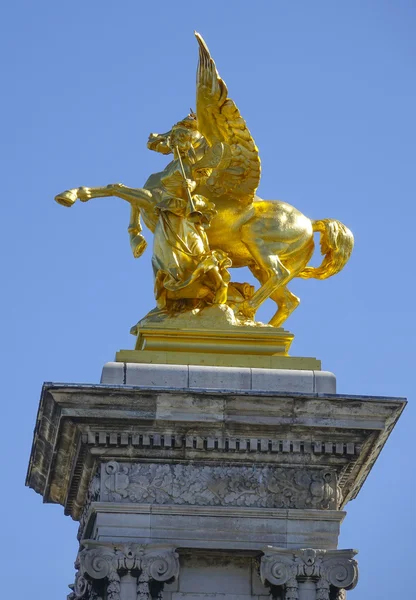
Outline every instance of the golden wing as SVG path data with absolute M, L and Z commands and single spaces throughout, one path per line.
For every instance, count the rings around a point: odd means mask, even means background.
M 199 47 L 199 60 L 197 72 L 197 97 L 196 101 L 197 123 L 198 130 L 205 138 L 211 147 L 220 142 L 229 145 L 231 153 L 231 161 L 226 169 L 215 169 L 207 184 L 214 197 L 227 195 L 245 203 L 252 201 L 260 181 L 261 168 L 258 150 L 245 122 L 233 100 L 229 98 L 226 84 L 220 77 L 217 71 L 216 66 L 202 37 L 195 32 Z

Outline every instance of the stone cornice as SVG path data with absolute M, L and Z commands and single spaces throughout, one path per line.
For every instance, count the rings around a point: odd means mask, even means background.
M 57 502 L 65 506 L 65 512 L 78 519 L 86 499 L 88 487 L 99 460 L 161 460 L 168 455 L 173 462 L 222 460 L 234 464 L 277 464 L 290 467 L 306 464 L 336 469 L 345 502 L 357 494 L 405 405 L 405 399 L 333 395 L 277 394 L 273 393 L 173 390 L 124 386 L 47 384 L 43 387 L 26 484 L 43 495 L 45 502 Z

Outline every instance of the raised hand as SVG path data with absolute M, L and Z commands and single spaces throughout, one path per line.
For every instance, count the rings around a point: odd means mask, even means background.
M 183 187 L 185 190 L 189 190 L 189 192 L 193 192 L 195 189 L 197 184 L 196 183 L 196 182 L 190 179 L 186 178 L 187 179 L 184 179 L 182 183 Z

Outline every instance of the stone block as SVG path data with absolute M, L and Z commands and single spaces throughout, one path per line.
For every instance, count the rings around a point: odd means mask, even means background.
M 252 389 L 258 391 L 269 391 L 278 392 L 283 391 L 299 393 L 313 393 L 313 386 L 314 378 L 313 371 L 303 371 L 266 369 L 252 368 Z
M 189 365 L 189 388 L 230 390 L 251 390 L 251 368 L 216 367 L 210 366 L 199 366 Z
M 183 389 L 188 387 L 188 370 L 186 365 L 163 365 L 162 369 L 160 365 L 146 364 L 126 364 L 126 385 L 146 387 L 165 387 L 170 388 Z
M 336 394 L 336 378 L 334 374 L 330 372 L 324 371 L 313 371 L 315 380 L 315 393 L 322 394 Z
M 103 368 L 101 379 L 101 384 L 112 385 L 125 385 L 149 388 L 188 389 L 217 390 L 234 390 L 238 391 L 251 390 L 265 392 L 319 394 L 336 394 L 336 377 L 331 373 L 323 371 L 304 370 L 213 366 L 177 364 L 124 363 L 118 362 L 108 362 Z
M 343 514 L 339 512 L 340 518 L 338 521 L 327 519 L 329 511 L 324 514 L 317 516 L 316 520 L 311 520 L 306 523 L 301 519 L 290 519 L 287 523 L 287 548 L 312 548 L 335 549 L 337 546 L 337 541 L 341 523 L 343 519 Z
M 110 512 L 110 513 L 98 511 L 95 518 L 93 528 L 91 534 L 91 538 L 104 542 L 113 541 L 121 542 L 134 540 L 135 538 L 140 539 L 141 543 L 147 543 L 151 541 L 151 517 L 150 513 L 133 514 L 117 512 Z
M 109 385 L 121 385 L 125 384 L 125 364 L 123 363 L 110 362 L 105 364 L 102 370 L 101 379 L 99 383 Z
M 203 590 L 204 594 L 213 595 L 217 593 L 226 594 L 228 599 L 229 594 L 234 595 L 238 598 L 240 594 L 251 596 L 251 558 L 223 554 L 213 555 L 205 554 L 204 556 L 198 555 L 185 555 L 181 561 L 181 571 L 178 594 L 185 593 L 200 594 Z
M 326 371 L 298 370 L 272 369 L 266 369 L 252 368 L 252 380 L 251 387 L 252 391 L 288 392 L 303 394 L 336 394 L 336 378 L 334 374 Z
M 237 550 L 259 552 L 268 545 L 284 548 L 315 547 L 331 549 L 336 547 L 341 523 L 345 515 L 344 511 L 331 511 L 291 509 L 268 509 L 262 508 L 252 509 L 237 507 L 172 506 L 140 505 L 105 502 L 93 503 L 82 538 L 88 537 L 103 542 L 124 542 L 144 544 L 170 544 L 180 548 L 203 549 L 219 551 Z
M 286 548 L 286 536 L 284 519 L 269 519 L 258 512 L 256 516 L 233 517 L 229 513 L 226 518 L 220 512 L 217 516 L 214 511 L 210 514 L 204 514 L 204 510 L 200 509 L 193 514 L 177 514 L 175 510 L 172 514 L 151 514 L 151 539 L 153 543 L 175 543 L 178 547 L 201 548 L 214 550 L 221 549 L 239 550 L 254 549 L 261 550 L 265 544 L 275 544 Z

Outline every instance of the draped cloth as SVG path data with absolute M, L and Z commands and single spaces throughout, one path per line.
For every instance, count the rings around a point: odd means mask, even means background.
M 226 268 L 231 266 L 231 261 L 224 252 L 210 250 L 207 236 L 203 224 L 208 222 L 215 212 L 214 205 L 202 196 L 195 194 L 190 201 L 181 197 L 184 193 L 182 177 L 175 165 L 163 182 L 165 190 L 155 208 L 158 215 L 158 221 L 154 233 L 153 254 L 152 263 L 155 279 L 155 295 L 158 309 L 176 309 L 178 300 L 187 300 L 188 308 L 203 298 L 209 302 L 213 297 L 216 290 L 209 273 L 213 269 L 217 270 L 226 284 L 231 279 Z

